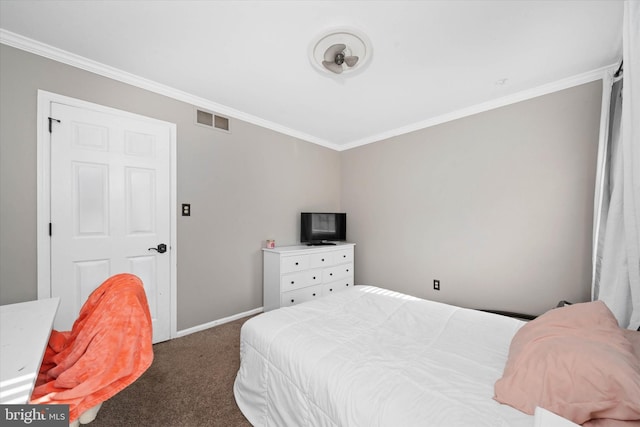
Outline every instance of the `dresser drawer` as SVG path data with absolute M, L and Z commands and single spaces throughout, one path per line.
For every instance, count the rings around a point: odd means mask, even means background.
M 334 264 L 334 254 L 331 252 L 321 253 L 313 254 L 309 255 L 310 259 L 310 268 L 326 267 Z
M 285 307 L 290 306 L 314 299 L 322 295 L 322 288 L 321 284 L 316 286 L 311 286 L 306 288 L 289 291 L 281 294 L 281 307 Z
M 328 295 L 337 292 L 343 291 L 354 287 L 353 279 L 349 278 L 346 278 L 341 280 L 330 283 L 324 284 L 322 286 L 322 295 Z
M 296 255 L 294 256 L 285 256 L 281 258 L 281 264 L 280 268 L 282 273 L 287 273 L 297 271 L 305 270 L 309 268 L 309 255 Z
M 328 283 L 344 278 L 353 277 L 353 266 L 352 262 L 347 264 L 338 265 L 336 266 L 323 269 L 323 277 L 322 279 L 323 283 Z
M 281 276 L 280 290 L 283 292 L 308 286 L 313 285 L 320 284 L 322 280 L 322 269 L 317 269 L 315 270 L 307 270 L 288 274 Z
M 334 258 L 333 260 L 334 264 L 337 264 L 349 262 L 353 262 L 353 248 L 348 248 L 350 249 L 345 249 L 336 251 L 335 250 L 333 254 Z

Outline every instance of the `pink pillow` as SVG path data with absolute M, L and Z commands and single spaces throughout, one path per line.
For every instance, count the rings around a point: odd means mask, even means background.
M 579 424 L 594 418 L 610 418 L 620 420 L 640 420 L 640 355 L 635 353 L 632 346 L 610 311 L 602 301 L 577 304 L 552 310 L 523 326 L 516 334 L 511 343 L 508 360 L 502 378 L 495 383 L 495 399 L 531 415 L 537 405 Z

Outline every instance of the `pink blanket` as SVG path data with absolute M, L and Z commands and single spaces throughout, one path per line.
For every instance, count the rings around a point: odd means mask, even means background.
M 52 332 L 30 403 L 35 404 L 49 403 L 70 405 L 70 421 L 77 419 L 83 412 L 108 399 L 136 380 L 151 364 L 153 359 L 151 319 L 145 292 L 141 280 L 136 276 L 129 274 L 119 274 L 109 278 L 89 296 L 70 332 Z

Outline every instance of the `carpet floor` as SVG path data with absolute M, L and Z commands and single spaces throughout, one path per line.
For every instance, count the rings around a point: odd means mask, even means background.
M 236 404 L 233 393 L 233 385 L 239 366 L 239 339 L 241 326 L 250 317 L 247 317 L 183 337 L 154 345 L 154 360 L 151 366 L 139 379 L 103 404 L 96 418 L 88 427 L 113 427 L 146 426 L 188 427 L 209 426 L 240 427 L 251 426 L 242 414 Z

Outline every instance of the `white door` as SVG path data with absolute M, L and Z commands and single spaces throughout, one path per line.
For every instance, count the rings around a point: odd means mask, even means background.
M 50 111 L 51 123 L 51 176 L 50 180 L 51 202 L 51 297 L 59 296 L 61 300 L 54 326 L 58 330 L 70 330 L 82 306 L 92 291 L 111 275 L 127 272 L 137 275 L 144 284 L 153 323 L 153 342 L 168 340 L 171 334 L 170 231 L 171 222 L 170 149 L 171 132 L 168 124 L 127 114 L 109 113 L 52 102 Z M 158 249 L 161 244 L 166 245 L 166 252 Z

